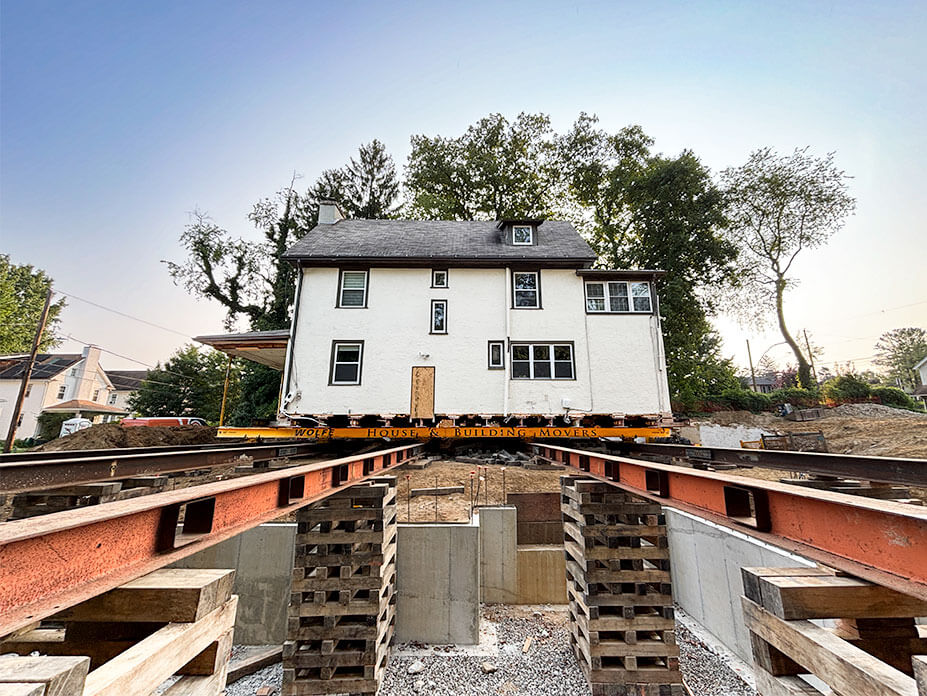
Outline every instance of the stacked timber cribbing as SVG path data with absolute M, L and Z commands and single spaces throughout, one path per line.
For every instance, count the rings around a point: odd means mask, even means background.
M 680 696 L 684 694 L 675 639 L 673 605 L 669 567 L 669 552 L 664 514 L 660 505 L 601 482 L 572 477 L 561 477 L 561 493 L 572 648 L 590 684 L 593 696 Z
M 296 562 L 292 581 L 287 636 L 284 651 L 283 696 L 302 696 L 312 694 L 375 693 L 387 663 L 395 616 L 395 565 L 397 532 L 396 519 L 395 478 L 382 478 L 366 484 L 355 485 L 297 513 Z

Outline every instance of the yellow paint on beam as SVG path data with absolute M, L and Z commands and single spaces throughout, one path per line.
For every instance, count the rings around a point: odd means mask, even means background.
M 218 438 L 305 439 L 323 441 L 339 439 L 384 439 L 411 440 L 485 438 L 541 439 L 618 437 L 627 438 L 643 437 L 648 439 L 670 436 L 669 428 L 649 427 L 554 427 L 486 426 L 480 427 L 375 427 L 371 428 L 357 427 L 342 428 L 264 427 L 221 427 L 218 432 Z

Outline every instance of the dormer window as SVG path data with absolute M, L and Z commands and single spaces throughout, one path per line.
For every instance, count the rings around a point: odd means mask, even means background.
M 530 225 L 514 225 L 512 229 L 513 231 L 513 244 L 526 246 L 534 244 L 533 237 L 534 228 Z

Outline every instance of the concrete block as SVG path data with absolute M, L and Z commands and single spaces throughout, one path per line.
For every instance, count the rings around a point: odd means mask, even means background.
M 562 545 L 517 546 L 518 586 L 516 604 L 567 604 L 566 571 L 564 549 Z
M 234 638 L 235 643 L 249 645 L 282 644 L 286 638 L 286 619 L 295 549 L 296 524 L 292 523 L 268 523 L 257 527 L 175 563 L 172 567 L 197 568 L 235 568 L 236 572 L 233 592 L 239 596 Z
M 514 506 L 498 507 L 483 507 L 478 510 L 478 522 L 480 533 L 480 571 L 481 601 L 488 604 L 510 604 L 516 602 L 519 584 L 517 552 L 517 527 L 516 510 Z
M 477 644 L 479 639 L 480 579 L 480 535 L 478 525 L 423 524 L 419 525 L 398 525 L 396 573 L 397 585 L 396 626 L 395 639 L 400 642 L 415 641 L 439 644 Z

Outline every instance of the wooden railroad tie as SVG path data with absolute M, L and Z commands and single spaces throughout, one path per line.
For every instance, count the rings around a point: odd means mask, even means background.
M 759 696 L 811 695 L 821 693 L 798 676 L 813 674 L 839 695 L 874 694 L 890 696 L 927 696 L 927 672 L 923 655 L 927 653 L 927 640 L 916 625 L 915 617 L 927 616 L 927 602 L 856 578 L 841 576 L 826 568 L 742 568 L 744 593 L 742 603 L 745 621 L 750 634 Z M 812 623 L 811 619 L 836 619 L 836 626 L 827 628 Z
M 24 633 L 12 636 L 0 643 L 0 653 L 18 653 L 23 656 L 0 658 L 0 696 L 148 696 L 169 677 L 176 675 L 182 677 L 163 693 L 167 696 L 218 696 L 225 687 L 238 598 L 231 594 L 234 570 L 160 569 L 51 617 L 46 623 Z M 23 684 L 42 687 L 33 694 Z M 33 650 L 42 653 L 43 657 L 27 657 Z

